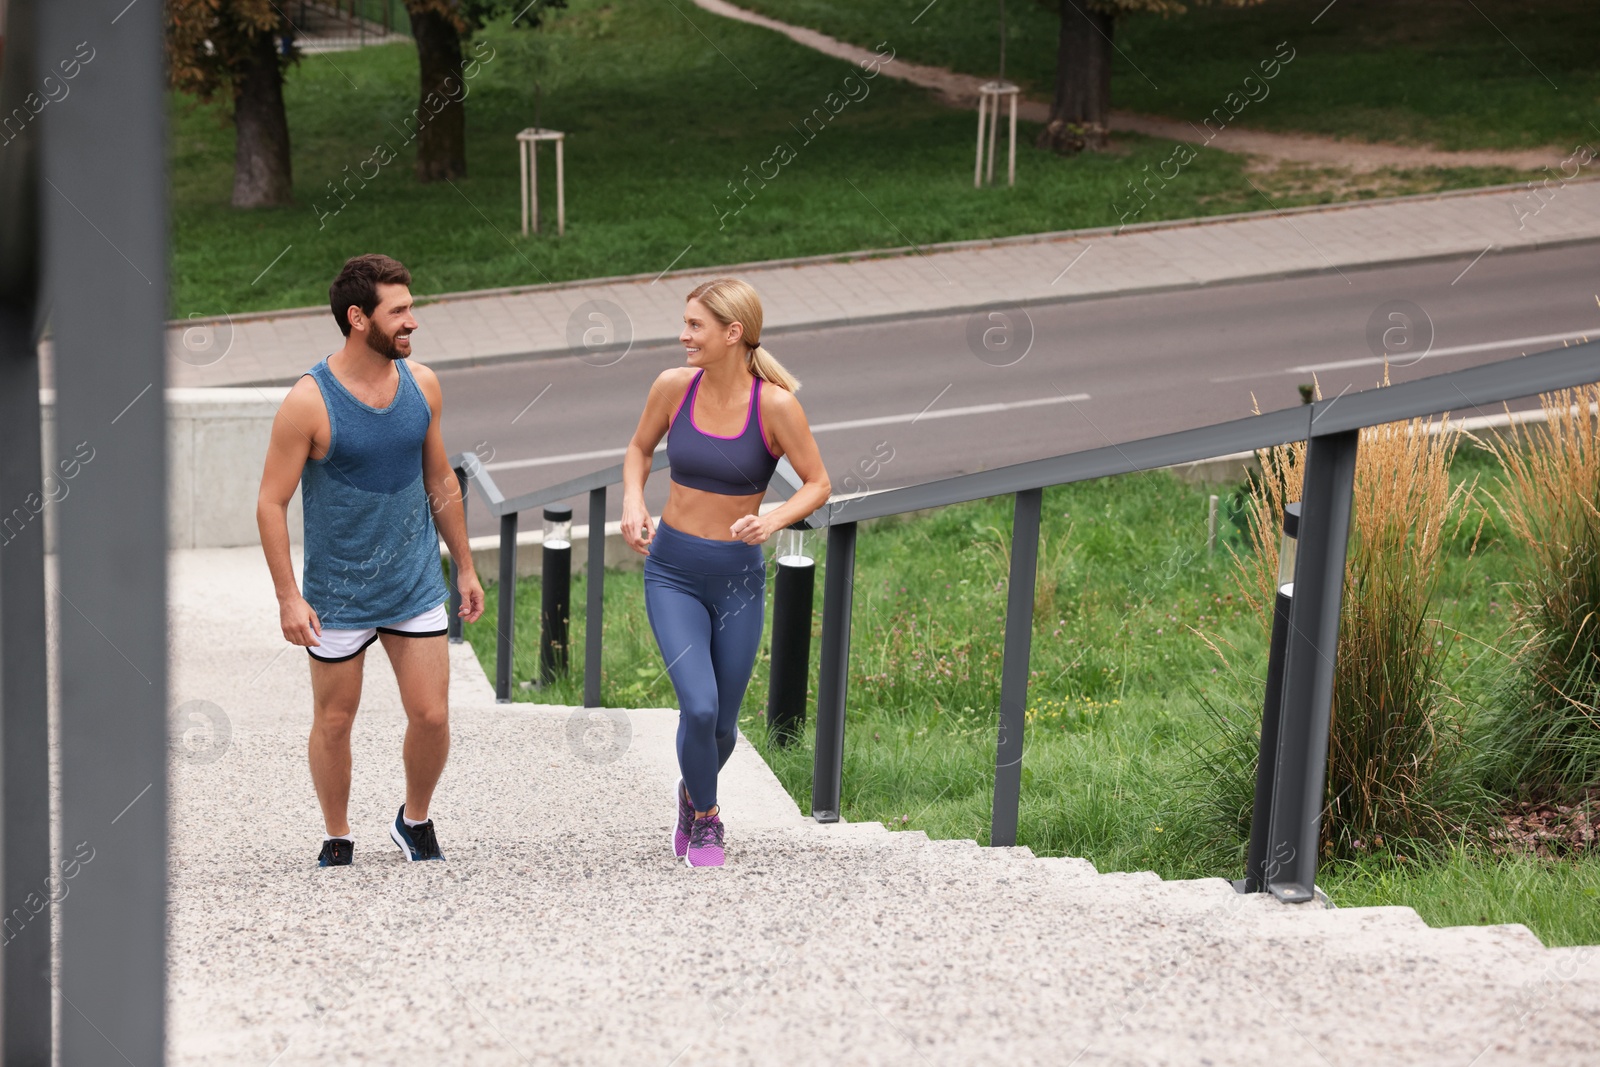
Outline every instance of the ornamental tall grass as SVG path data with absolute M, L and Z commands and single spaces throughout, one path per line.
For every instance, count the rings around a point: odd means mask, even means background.
M 1489 734 L 1499 762 L 1494 784 L 1506 793 L 1560 794 L 1600 782 L 1600 441 L 1594 413 L 1600 405 L 1599 384 L 1541 396 L 1546 422 L 1486 439 L 1486 445 L 1501 461 L 1504 473 L 1492 495 L 1510 530 L 1526 547 L 1512 595 L 1521 640 L 1513 656 L 1514 669 L 1490 715 Z
M 1467 485 L 1451 490 L 1449 469 L 1460 431 L 1421 419 L 1366 428 L 1360 434 L 1335 676 L 1322 845 L 1325 854 L 1356 854 L 1390 839 L 1439 840 L 1449 833 L 1466 787 L 1461 769 L 1458 721 L 1440 678 L 1444 663 L 1439 620 L 1431 614 L 1439 579 L 1441 549 L 1466 513 Z M 1237 587 L 1265 633 L 1270 633 L 1284 503 L 1300 500 L 1306 447 L 1304 442 L 1258 451 L 1262 474 L 1253 484 L 1247 504 L 1251 553 L 1235 556 Z M 1212 808 L 1237 825 L 1246 819 L 1255 770 L 1261 702 L 1260 679 L 1249 679 L 1250 717 L 1212 713 L 1222 731 L 1219 745 L 1201 756 L 1205 771 L 1220 778 L 1209 790 Z M 1225 642 L 1208 634 L 1219 654 Z

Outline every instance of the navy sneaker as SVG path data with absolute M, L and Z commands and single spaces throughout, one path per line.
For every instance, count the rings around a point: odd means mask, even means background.
M 404 820 L 405 805 L 402 804 L 390 829 L 390 837 L 400 848 L 406 861 L 440 860 L 444 858 L 436 840 L 432 819 L 415 826 L 407 826 Z
M 333 838 L 324 841 L 318 857 L 318 866 L 322 867 L 352 865 L 353 857 L 353 842 L 340 838 Z

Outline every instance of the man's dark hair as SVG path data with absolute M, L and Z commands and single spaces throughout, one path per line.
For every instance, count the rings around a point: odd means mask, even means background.
M 332 312 L 344 336 L 349 337 L 351 327 L 347 312 L 351 305 L 359 307 L 364 315 L 371 317 L 379 302 L 377 288 L 379 284 L 411 285 L 411 275 L 405 266 L 393 258 L 380 254 L 365 254 L 349 259 L 331 285 L 329 291 Z

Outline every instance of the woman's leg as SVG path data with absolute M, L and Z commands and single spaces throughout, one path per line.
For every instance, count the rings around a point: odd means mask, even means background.
M 737 738 L 738 715 L 759 648 L 763 624 L 764 592 L 764 568 L 758 567 L 743 574 L 710 578 L 711 608 L 710 660 L 717 686 L 718 708 L 715 734 L 719 772 L 733 752 Z
M 715 802 L 715 781 L 719 763 L 715 734 L 719 709 L 717 681 L 713 670 L 711 649 L 712 615 L 703 602 L 674 582 L 647 573 L 644 590 L 647 615 L 680 704 L 680 719 L 677 734 L 677 750 L 682 777 L 697 811 L 708 811 Z

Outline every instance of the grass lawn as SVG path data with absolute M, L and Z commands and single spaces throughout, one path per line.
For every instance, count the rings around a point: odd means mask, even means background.
M 971 188 L 973 115 L 944 107 L 923 91 L 879 77 L 850 91 L 844 80 L 857 70 L 766 31 L 718 18 L 690 6 L 631 0 L 576 0 L 535 33 L 490 24 L 467 53 L 481 60 L 467 86 L 468 178 L 419 186 L 403 129 L 417 102 L 416 51 L 401 45 L 306 57 L 287 75 L 286 100 L 292 141 L 296 204 L 241 213 L 229 206 L 234 136 L 225 108 L 173 94 L 170 101 L 173 208 L 172 316 L 211 315 L 320 304 L 338 267 L 350 255 L 380 249 L 408 263 L 419 294 L 514 285 L 1114 224 L 1128 182 L 1169 156 L 1170 144 L 1140 137 L 1121 137 L 1119 152 L 1066 159 L 1031 148 L 1033 129 L 1022 129 L 1016 188 Z M 541 87 L 538 122 L 567 132 L 568 233 L 521 238 L 515 132 L 535 123 L 535 82 Z M 1253 178 L 1280 205 L 1516 181 L 1512 171 L 1464 169 L 1393 172 L 1355 187 L 1289 169 Z M 1265 207 L 1234 155 L 1203 152 L 1140 217 L 1141 222 Z M 1171 74 L 1208 86 L 1204 100 L 1233 85 L 1255 52 L 1217 46 L 1170 59 Z M 1308 57 L 1281 75 L 1271 104 L 1316 85 Z M 857 97 L 830 114 L 824 100 L 848 90 Z M 551 157 L 546 147 L 543 188 L 552 213 Z M 775 170 L 771 163 L 780 142 L 794 155 Z M 933 8 L 927 19 L 965 9 L 949 2 Z M 1546 130 L 1515 117 L 1505 128 Z M 1209 22 L 1174 21 L 1186 33 Z
M 1244 652 L 1246 676 L 1261 673 L 1265 640 L 1258 623 L 1238 602 L 1228 553 L 1205 554 L 1206 489 L 1188 486 L 1158 471 L 1046 490 L 1018 839 L 1039 854 L 1086 856 L 1103 870 L 1152 869 L 1169 878 L 1240 874 L 1244 841 L 1208 810 L 1191 751 L 1212 737 L 1200 699 L 1242 702 L 1259 715 L 1259 686 L 1240 688 L 1191 628 L 1224 636 Z M 1004 602 L 1003 546 L 1010 526 L 1010 500 L 1006 497 L 864 524 L 859 534 L 842 807 L 845 817 L 943 836 L 987 840 L 993 777 Z M 1495 856 L 1467 844 L 1435 860 L 1389 854 L 1324 866 L 1320 882 L 1338 904 L 1408 904 L 1433 924 L 1525 922 L 1550 944 L 1600 943 L 1600 855 L 1556 863 Z M 1470 556 L 1471 526 L 1448 550 L 1437 608 L 1447 625 L 1448 687 L 1469 712 L 1487 697 L 1500 674 L 1507 620 L 1503 589 L 1515 549 L 1491 516 Z M 607 573 L 604 700 L 608 706 L 676 707 L 676 700 L 645 618 L 640 573 Z M 803 809 L 809 811 L 813 734 L 786 749 L 770 744 L 763 724 L 769 663 L 763 650 L 747 693 L 741 726 Z M 581 705 L 584 590 L 575 580 L 572 676 L 549 691 L 517 691 L 518 698 Z M 538 582 L 518 583 L 516 679 L 534 675 Z M 466 632 L 488 671 L 493 672 L 494 588 L 488 612 Z M 1493 471 L 1484 459 L 1464 448 L 1453 473 L 1462 478 Z
M 1284 41 L 1294 50 L 1294 58 L 1270 84 L 1270 95 L 1244 108 L 1236 121 L 1243 126 L 1404 143 L 1427 142 L 1446 149 L 1571 146 L 1595 137 L 1600 114 L 1600 72 L 1591 61 L 1600 25 L 1588 0 L 1474 0 L 1269 0 L 1252 8 L 1190 6 L 1182 16 L 1134 15 L 1117 23 L 1112 88 L 1114 107 L 1198 122 Z M 742 6 L 869 47 L 887 39 L 906 59 L 991 76 L 998 66 L 997 4 L 887 0 L 737 0 Z M 1007 75 L 1044 100 L 1052 95 L 1058 27 L 1055 5 L 1015 0 L 1008 5 Z

